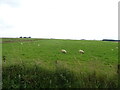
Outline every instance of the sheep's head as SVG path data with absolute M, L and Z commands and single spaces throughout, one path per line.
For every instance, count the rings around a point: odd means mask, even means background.
M 84 50 L 79 50 L 79 53 L 84 54 Z
M 61 52 L 66 54 L 68 52 L 66 50 L 62 49 Z

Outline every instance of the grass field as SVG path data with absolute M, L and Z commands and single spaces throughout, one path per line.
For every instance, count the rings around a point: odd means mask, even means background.
M 118 86 L 118 75 L 117 71 L 118 59 L 118 43 L 114 42 L 99 41 L 85 40 L 73 40 L 51 39 L 31 39 L 33 38 L 27 39 L 9 39 L 11 38 L 5 39 L 6 38 L 2 39 L 3 43 L 1 43 L 0 44 L 2 44 L 2 54 L 3 60 L 2 58 L 3 72 L 3 88 L 117 88 Z M 68 54 L 64 54 L 60 52 L 61 49 L 66 49 Z M 78 53 L 78 49 L 82 49 L 86 52 L 83 54 Z

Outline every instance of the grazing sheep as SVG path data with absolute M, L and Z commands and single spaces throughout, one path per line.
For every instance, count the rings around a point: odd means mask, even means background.
M 79 50 L 80 55 L 81 54 L 84 54 L 84 50 Z
M 62 49 L 61 52 L 66 54 L 68 52 L 66 50 Z

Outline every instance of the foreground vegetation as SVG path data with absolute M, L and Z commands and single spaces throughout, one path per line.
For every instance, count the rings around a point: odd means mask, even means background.
M 2 49 L 3 65 L 3 88 L 117 88 L 118 86 L 118 75 L 117 71 L 118 59 L 118 43 L 112 42 L 95 41 L 83 40 L 57 40 L 53 39 L 49 40 L 41 39 L 32 39 L 3 39 L 4 43 L 2 43 Z M 69 52 L 66 54 L 64 54 L 60 52 L 61 49 L 65 49 Z M 77 50 L 82 49 L 86 52 L 85 53 L 81 55 Z M 12 41 L 10 42 L 5 43 L 7 42 L 6 41 Z

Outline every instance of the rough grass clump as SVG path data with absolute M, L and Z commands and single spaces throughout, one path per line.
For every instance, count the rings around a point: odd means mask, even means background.
M 22 65 L 15 65 L 13 66 L 7 67 L 3 67 L 3 88 L 11 89 L 14 88 L 32 88 L 36 89 L 41 88 L 115 88 L 119 87 L 117 85 L 118 81 L 117 83 L 118 78 L 115 76 L 108 77 L 106 74 L 97 74 L 97 72 L 96 71 L 92 72 L 81 72 L 77 73 L 67 68 L 63 67 L 57 67 L 53 70 L 49 70 L 38 66 L 36 65 L 31 66 L 33 67 L 25 67 Z
M 48 70 L 44 68 L 36 66 L 34 68 L 32 67 L 33 68 L 24 67 L 21 65 L 15 65 L 13 66 L 8 67 L 4 68 L 3 66 L 3 88 L 9 88 L 7 89 L 16 88 L 65 88 L 70 87 L 71 83 L 75 81 L 73 81 L 74 76 L 71 73 L 71 72 L 66 69 L 57 68 L 55 71 Z

